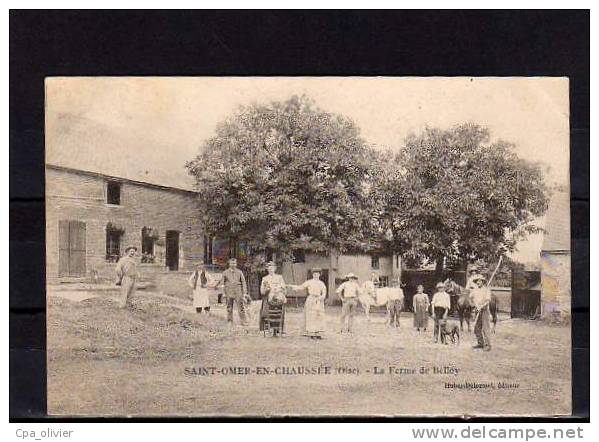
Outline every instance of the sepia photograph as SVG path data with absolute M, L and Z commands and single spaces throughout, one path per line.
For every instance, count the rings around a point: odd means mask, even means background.
M 97 77 L 47 77 L 45 81 L 45 200 L 47 312 L 47 409 L 50 416 L 271 417 L 568 416 L 572 413 L 569 79 L 560 77 Z

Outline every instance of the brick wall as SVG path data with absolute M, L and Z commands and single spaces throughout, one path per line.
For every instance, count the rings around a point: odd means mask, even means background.
M 50 283 L 58 277 L 59 235 L 58 227 L 60 220 L 77 220 L 85 223 L 86 253 L 86 271 L 88 276 L 92 270 L 96 270 L 101 278 L 113 279 L 115 263 L 106 263 L 106 224 L 110 222 L 124 227 L 125 231 L 121 238 L 121 255 L 127 245 L 136 245 L 141 252 L 141 232 L 143 227 L 155 228 L 159 233 L 159 240 L 164 242 L 167 229 L 180 232 L 179 241 L 179 270 L 189 271 L 197 261 L 203 259 L 203 230 L 199 220 L 195 194 L 189 192 L 162 188 L 126 181 L 121 182 L 121 205 L 106 205 L 106 177 L 46 167 L 46 260 L 47 278 Z M 164 262 L 159 262 L 154 265 L 142 266 L 142 272 L 149 278 L 154 274 L 164 271 Z

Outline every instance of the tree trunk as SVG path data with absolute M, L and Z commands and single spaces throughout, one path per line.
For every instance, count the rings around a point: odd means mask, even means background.
M 444 268 L 444 256 L 442 255 L 438 257 L 437 256 L 436 262 L 435 273 L 435 277 L 436 283 L 440 281 L 442 281 Z
M 461 257 L 459 266 L 460 276 L 458 281 L 456 281 L 459 285 L 465 286 L 468 278 L 468 261 L 466 258 L 462 258 Z M 463 280 L 462 278 L 463 275 Z

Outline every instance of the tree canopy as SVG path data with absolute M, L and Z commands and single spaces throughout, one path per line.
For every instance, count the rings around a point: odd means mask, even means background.
M 476 124 L 463 124 L 447 130 L 428 128 L 421 134 L 408 137 L 403 148 L 394 156 L 393 167 L 380 177 L 379 191 L 383 200 L 384 216 L 392 233 L 393 248 L 402 250 L 405 256 L 416 261 L 426 258 L 439 261 L 443 258 L 455 263 L 482 258 L 492 259 L 514 249 L 516 242 L 530 233 L 540 231 L 532 222 L 547 211 L 549 193 L 541 164 L 528 162 L 518 157 L 513 144 L 503 141 L 490 142 L 489 130 Z
M 488 129 L 474 124 L 464 124 L 448 129 L 427 128 L 421 134 L 409 136 L 399 151 L 383 151 L 372 148 L 361 138 L 359 129 L 350 118 L 321 111 L 309 98 L 295 96 L 286 101 L 244 106 L 219 125 L 215 136 L 207 140 L 196 158 L 187 163 L 188 170 L 195 178 L 199 194 L 200 214 L 208 234 L 231 237 L 245 243 L 254 257 L 267 250 L 276 251 L 288 257 L 296 250 L 324 252 L 334 249 L 340 252 L 367 251 L 382 245 L 414 262 L 420 262 L 424 259 L 462 263 L 469 260 L 494 258 L 513 250 L 518 240 L 539 229 L 532 222 L 547 210 L 549 193 L 542 166 L 519 158 L 512 143 L 492 140 Z
M 365 250 L 372 246 L 374 224 L 370 208 L 373 157 L 374 153 L 360 136 L 359 130 L 350 119 L 322 111 L 308 98 L 295 96 L 286 101 L 246 106 L 218 126 L 216 135 L 207 141 L 196 158 L 187 163 L 188 170 L 195 178 L 199 192 L 200 214 L 208 232 L 212 234 L 225 234 L 244 242 L 254 253 L 269 249 L 286 255 L 298 249 L 320 252 L 328 251 L 332 248 L 340 251 Z

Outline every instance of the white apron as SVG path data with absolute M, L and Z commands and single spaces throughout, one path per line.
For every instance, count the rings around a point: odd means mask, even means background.
M 194 289 L 193 296 L 193 308 L 204 308 L 210 306 L 209 297 L 209 293 L 214 290 L 209 288 L 203 288 L 199 284 L 195 290 Z
M 209 300 L 210 294 L 216 291 L 214 287 L 219 283 L 211 274 L 210 276 L 206 271 L 205 275 L 207 280 L 207 287 L 201 287 L 200 281 L 197 281 L 196 287 L 193 291 L 193 308 L 203 308 L 210 307 L 210 302 Z M 194 274 L 192 274 L 188 282 L 190 286 L 193 290 L 194 278 Z M 198 277 L 199 280 L 199 274 Z

